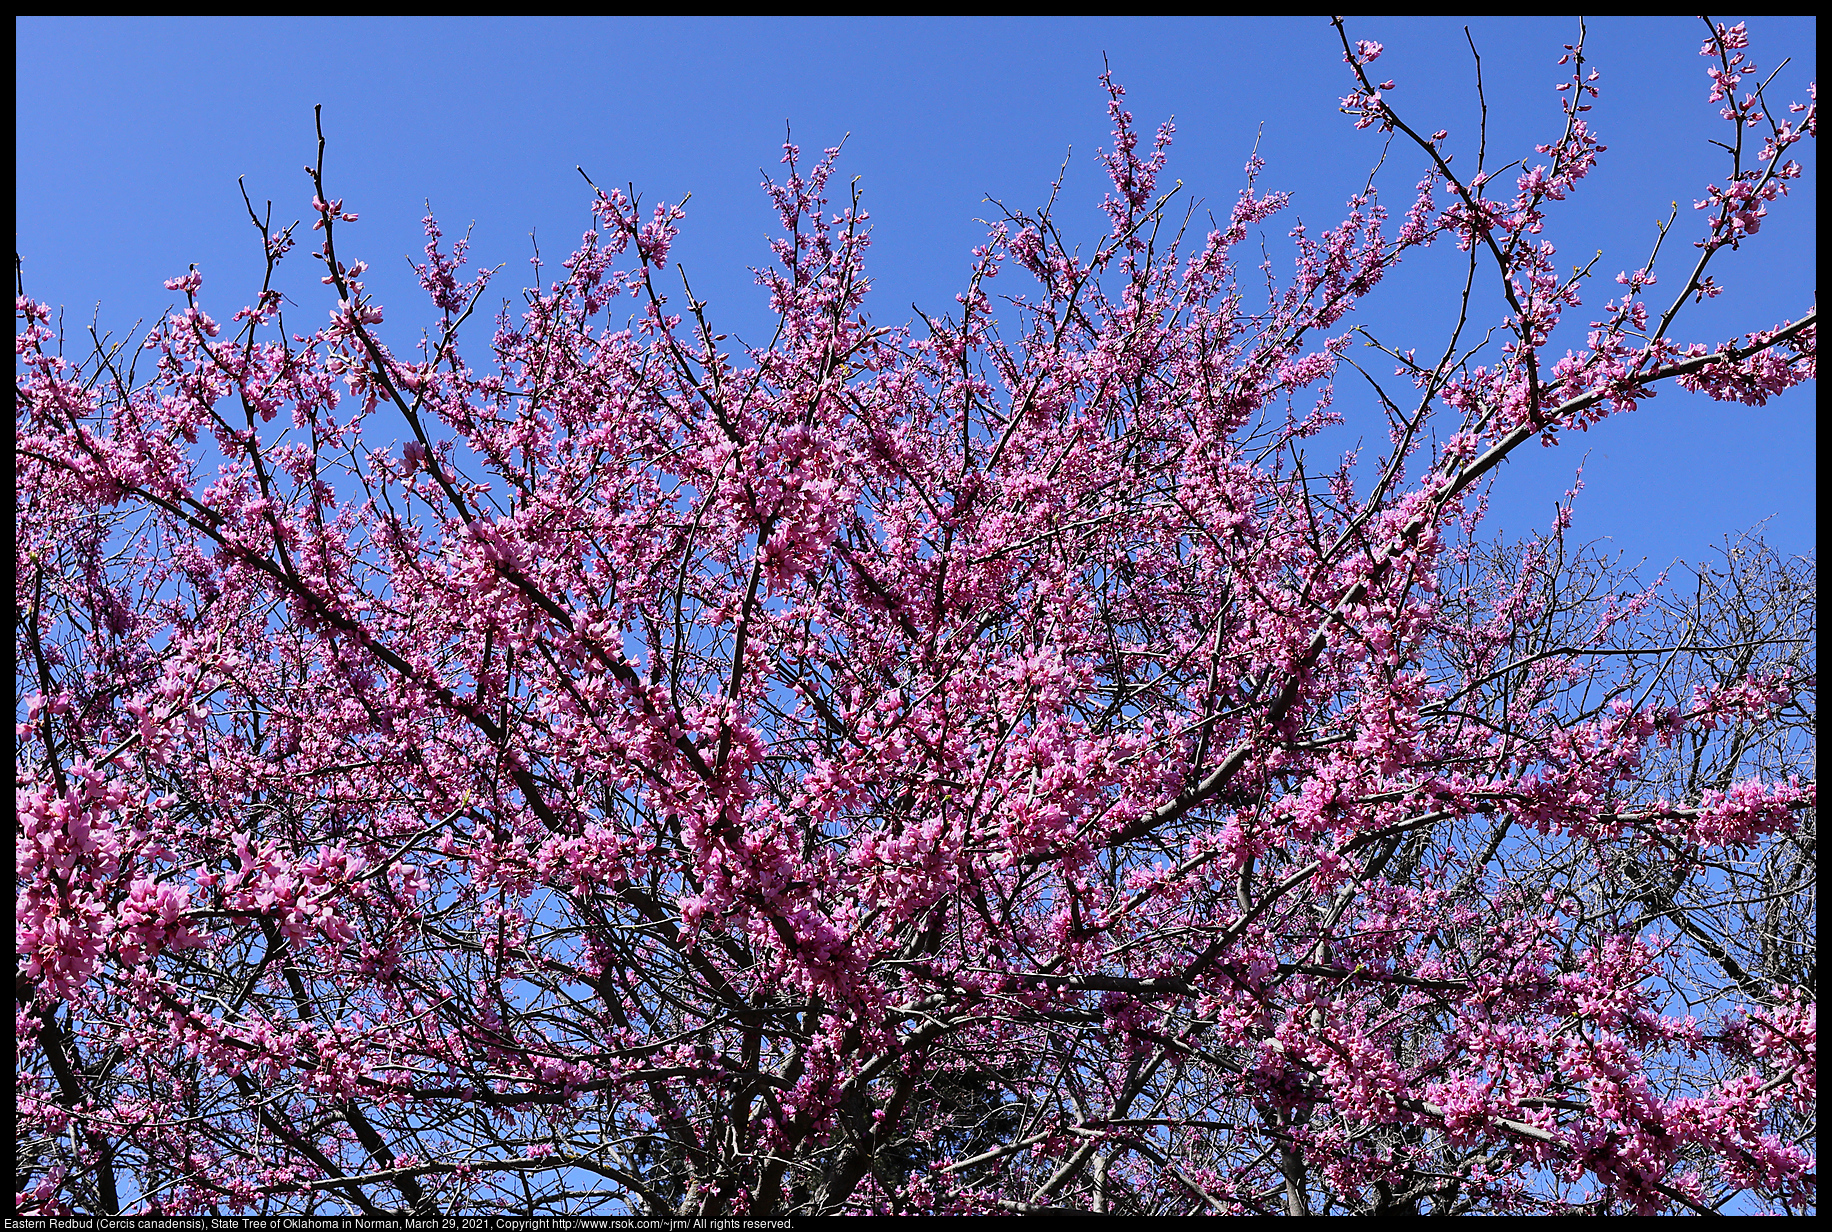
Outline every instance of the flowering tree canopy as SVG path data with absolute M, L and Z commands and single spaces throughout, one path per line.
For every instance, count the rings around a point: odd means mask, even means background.
M 1754 405 L 1814 377 L 1815 308 L 1780 305 L 1773 328 L 1730 341 L 1686 340 L 1679 319 L 1801 174 L 1789 148 L 1814 132 L 1814 105 L 1777 100 L 1737 28 L 1709 27 L 1704 48 L 1728 164 L 1704 191 L 1696 244 L 1673 236 L 1601 298 L 1538 235 L 1605 153 L 1586 116 L 1599 87 L 1580 40 L 1566 50 L 1563 129 L 1507 168 L 1461 166 L 1391 106 L 1370 44 L 1339 25 L 1351 118 L 1423 168 L 1393 217 L 1371 180 L 1331 230 L 1291 229 L 1295 268 L 1260 255 L 1288 199 L 1249 185 L 1206 234 L 1163 177 L 1171 126 L 1142 138 L 1111 79 L 1106 234 L 1079 246 L 1047 207 L 994 224 L 953 314 L 899 329 L 871 323 L 860 200 L 829 200 L 836 155 L 784 150 L 768 341 L 728 341 L 668 258 L 683 210 L 594 189 L 595 229 L 468 360 L 459 341 L 487 286 L 430 218 L 419 276 L 433 309 L 418 352 L 388 347 L 319 144 L 309 233 L 256 214 L 270 279 L 226 325 L 206 313 L 197 270 L 167 283 L 183 302 L 145 336 L 75 359 L 21 286 L 16 399 L 18 1210 L 30 1213 L 1552 1212 L 1807 1209 L 1813 1201 L 1812 584 L 1810 568 L 1738 539 L 1696 588 L 1634 583 L 1551 532 L 1517 543 L 1481 539 L 1482 493 L 1510 452 L 1634 409 L 1668 383 Z M 1349 324 L 1387 272 L 1435 244 L 1468 271 L 1461 315 L 1431 346 L 1400 346 Z M 1385 456 L 1313 473 L 1301 444 L 1337 419 L 1338 379 L 1386 416 Z M 308 235 L 335 305 L 315 332 L 284 320 L 272 271 Z M 1590 294 L 1584 346 L 1551 341 Z

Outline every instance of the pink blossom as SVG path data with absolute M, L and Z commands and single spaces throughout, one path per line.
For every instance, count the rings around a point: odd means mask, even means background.
M 1515 450 L 1638 411 L 1669 384 L 1753 406 L 1815 377 L 1816 312 L 1756 305 L 1780 324 L 1713 347 L 1681 320 L 1805 175 L 1787 151 L 1814 132 L 1810 105 L 1773 119 L 1748 94 L 1747 30 L 1713 27 L 1712 104 L 1768 132 L 1702 192 L 1700 235 L 1665 306 L 1652 258 L 1599 298 L 1552 241 L 1607 149 L 1588 117 L 1601 80 L 1580 43 L 1565 47 L 1562 113 L 1529 158 L 1476 173 L 1368 67 L 1384 50 L 1339 25 L 1349 122 L 1390 135 L 1394 162 L 1324 219 L 1265 226 L 1291 209 L 1255 153 L 1224 219 L 1185 230 L 1170 201 L 1172 124 L 1142 130 L 1109 74 L 1100 225 L 1014 205 L 969 254 L 951 311 L 889 325 L 869 282 L 870 221 L 833 148 L 807 157 L 790 141 L 765 192 L 780 224 L 756 277 L 773 329 L 744 343 L 664 278 L 686 211 L 593 187 L 591 224 L 552 280 L 510 301 L 482 346 L 462 330 L 490 277 L 424 218 L 425 330 L 391 333 L 338 224 L 358 220 L 311 169 L 325 320 L 287 336 L 270 287 L 224 324 L 205 314 L 193 270 L 128 378 L 62 344 L 46 304 L 17 298 L 17 863 L 19 1210 L 35 1213 L 399 1212 L 610 1209 L 707 1218 L 846 1213 L 1394 1213 L 1809 1208 L 1817 1060 L 1803 824 L 1817 800 L 1801 728 L 1815 682 L 1793 589 L 1736 612 L 1735 668 L 1673 637 L 1719 618 L 1675 581 L 1583 572 L 1568 491 L 1540 538 L 1490 548 L 1484 494 Z M 1444 236 L 1443 257 L 1477 285 L 1456 338 L 1383 338 L 1348 319 Z M 1370 414 L 1367 450 L 1319 466 L 1316 434 Z M 1381 194 L 1401 157 L 1419 160 L 1397 219 Z M 1770 911 L 1773 936 L 1750 939 L 1724 904 Z M 293 243 L 260 224 L 269 275 Z M 1740 582 L 1798 581 L 1727 557 Z

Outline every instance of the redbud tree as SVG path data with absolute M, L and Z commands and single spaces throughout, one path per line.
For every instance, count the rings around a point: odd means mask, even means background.
M 225 324 L 208 313 L 195 269 L 166 285 L 183 298 L 150 332 L 77 358 L 21 285 L 16 342 L 17 1207 L 23 1213 L 1427 1213 L 1804 1211 L 1813 1204 L 1812 567 L 1737 538 L 1716 568 L 1642 583 L 1566 540 L 1569 507 L 1537 538 L 1485 539 L 1482 498 L 1503 459 L 1647 402 L 1668 385 L 1755 405 L 1814 377 L 1815 307 L 1779 305 L 1773 328 L 1728 341 L 1688 338 L 1680 320 L 1784 199 L 1816 117 L 1751 64 L 1744 27 L 1706 26 L 1701 90 L 1726 120 L 1693 225 L 1660 220 L 1646 264 L 1597 290 L 1539 235 L 1605 154 L 1588 118 L 1598 79 L 1579 40 L 1564 52 L 1563 124 L 1521 162 L 1452 166 L 1447 136 L 1396 111 L 1370 44 L 1340 24 L 1349 120 L 1416 165 L 1391 216 L 1373 179 L 1328 231 L 1296 229 L 1255 177 L 1209 230 L 1164 181 L 1170 126 L 1143 137 L 1111 79 L 1104 234 L 1078 238 L 1049 209 L 1005 212 L 975 256 L 955 314 L 895 328 L 871 322 L 860 199 L 829 199 L 837 155 L 783 154 L 767 341 L 728 340 L 668 258 L 683 210 L 593 189 L 594 231 L 468 355 L 488 279 L 427 219 L 423 345 L 391 349 L 319 142 L 307 230 L 250 211 L 269 279 Z M 1450 260 L 1468 289 L 1445 336 L 1405 345 L 1356 328 L 1354 312 L 1399 261 Z M 1302 443 L 1339 419 L 1336 398 L 1385 417 L 1384 455 L 1314 472 Z M 272 272 L 304 240 L 321 263 L 330 319 L 311 332 L 284 317 Z M 1264 230 L 1289 228 L 1293 258 L 1264 256 Z

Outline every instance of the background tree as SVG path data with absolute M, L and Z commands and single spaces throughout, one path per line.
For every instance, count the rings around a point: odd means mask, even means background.
M 861 206 L 827 199 L 836 150 L 809 164 L 786 146 L 767 342 L 728 340 L 667 258 L 682 209 L 594 189 L 597 229 L 497 327 L 481 369 L 457 343 L 486 286 L 430 220 L 420 279 L 437 314 L 417 355 L 385 347 L 318 148 L 312 230 L 336 307 L 316 332 L 289 330 L 271 275 L 297 238 L 251 206 L 270 280 L 226 329 L 204 312 L 196 270 L 168 283 L 185 305 L 145 336 L 74 359 L 21 286 L 18 383 L 19 1171 L 23 1211 L 819 1212 L 1020 1210 L 1325 1212 L 1802 1209 L 1812 1204 L 1812 567 L 1739 539 L 1690 586 L 1632 574 L 1566 543 L 1569 505 L 1546 537 L 1482 540 L 1480 492 L 1509 453 L 1649 400 L 1664 381 L 1754 404 L 1813 377 L 1816 312 L 1722 345 L 1678 341 L 1673 327 L 1799 172 L 1787 150 L 1814 129 L 1814 107 L 1768 99 L 1737 28 L 1710 27 L 1705 46 L 1730 165 L 1669 299 L 1647 296 L 1668 233 L 1562 357 L 1551 341 L 1594 271 L 1561 272 L 1539 228 L 1601 153 L 1584 115 L 1598 90 L 1580 40 L 1566 51 L 1565 125 L 1531 160 L 1467 173 L 1390 107 L 1375 44 L 1343 38 L 1353 120 L 1424 159 L 1396 229 L 1371 180 L 1332 230 L 1293 229 L 1296 267 L 1282 279 L 1249 243 L 1288 203 L 1253 183 L 1206 233 L 1162 180 L 1170 128 L 1145 147 L 1111 80 L 1108 234 L 1079 248 L 1050 208 L 1008 211 L 979 251 L 956 313 L 907 330 L 868 320 Z M 1455 327 L 1422 355 L 1344 323 L 1393 265 L 1444 239 L 1468 273 Z M 1316 473 L 1303 443 L 1332 422 L 1338 378 L 1368 390 L 1391 432 L 1385 456 Z

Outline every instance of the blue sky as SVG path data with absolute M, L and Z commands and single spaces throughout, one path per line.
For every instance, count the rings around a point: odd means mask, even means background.
M 330 187 L 363 222 L 339 234 L 339 250 L 371 262 L 370 287 L 390 312 L 383 336 L 406 347 L 430 315 L 401 257 L 420 254 L 419 220 L 429 199 L 451 237 L 474 222 L 473 257 L 504 268 L 486 305 L 527 283 L 532 232 L 550 264 L 565 256 L 587 225 L 588 192 L 574 165 L 606 187 L 634 183 L 648 201 L 693 195 L 676 252 L 723 330 L 766 336 L 764 300 L 746 268 L 765 263 L 771 222 L 758 171 L 775 169 L 786 121 L 806 152 L 846 139 L 842 177 L 857 176 L 873 220 L 871 315 L 883 324 L 952 308 L 990 196 L 1033 209 L 1072 148 L 1059 219 L 1090 242 L 1100 234 L 1097 150 L 1108 134 L 1098 77 L 1104 52 L 1145 130 L 1174 113 L 1178 132 L 1167 174 L 1221 214 L 1235 198 L 1257 132 L 1267 165 L 1260 187 L 1293 191 L 1294 208 L 1265 228 L 1269 252 L 1287 270 L 1291 221 L 1329 227 L 1379 154 L 1381 139 L 1335 111 L 1350 78 L 1327 20 L 821 20 L 37 19 L 18 20 L 17 241 L 28 294 L 66 308 L 68 328 L 81 335 L 99 303 L 102 328 L 120 330 L 165 308 L 162 281 L 198 264 L 207 307 L 224 319 L 259 286 L 259 254 L 235 180 L 287 222 L 308 212 L 313 104 L 324 103 Z M 1587 453 L 1575 529 L 1659 566 L 1768 517 L 1768 538 L 1785 551 L 1810 550 L 1814 542 L 1814 387 L 1754 409 L 1673 391 L 1554 450 L 1524 449 L 1497 486 L 1490 529 L 1541 527 Z M 1728 128 L 1708 102 L 1698 20 L 1592 19 L 1588 54 L 1603 73 L 1592 123 L 1610 149 L 1577 198 L 1550 216 L 1547 235 L 1573 263 L 1603 249 L 1594 295 L 1570 316 L 1580 326 L 1613 290 L 1616 270 L 1637 267 L 1675 199 L 1682 209 L 1662 265 L 1662 288 L 1682 282 L 1703 217 L 1689 208 L 1726 170 L 1707 143 Z M 1815 149 L 1795 147 L 1808 172 L 1751 243 L 1713 268 L 1730 293 L 1682 317 L 1680 337 L 1714 342 L 1800 314 L 1814 301 Z M 1557 60 L 1576 33 L 1576 19 L 1470 19 L 1489 104 L 1491 167 L 1557 135 Z M 1475 161 L 1473 66 L 1460 19 L 1355 19 L 1350 36 L 1383 41 L 1392 101 L 1420 131 L 1449 128 L 1459 170 Z M 1448 246 L 1396 272 L 1358 318 L 1401 346 L 1430 345 L 1458 256 Z M 1803 100 L 1815 66 L 1811 19 L 1753 20 L 1751 53 L 1765 75 L 1788 54 L 1771 101 Z M 293 330 L 318 326 L 330 301 L 302 247 L 282 268 Z M 1318 447 L 1386 443 L 1368 396 L 1344 381 L 1338 406 L 1350 420 Z M 1416 158 L 1397 149 L 1382 180 L 1398 213 L 1417 174 Z

